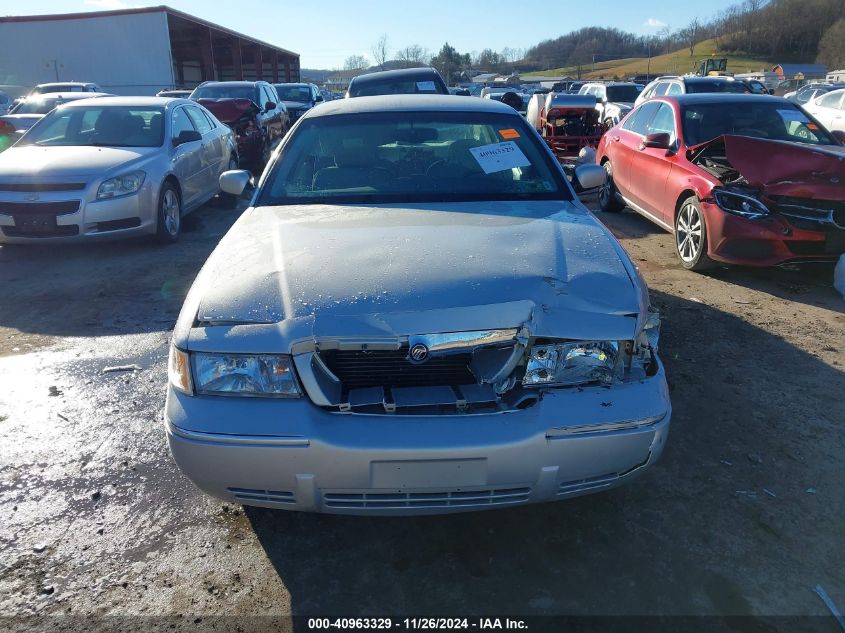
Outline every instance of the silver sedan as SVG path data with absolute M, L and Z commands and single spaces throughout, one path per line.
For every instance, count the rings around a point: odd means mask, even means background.
M 105 97 L 82 100 L 58 107 L 32 127 L 16 144 L 0 155 L 0 243 L 51 242 L 84 239 L 101 239 L 153 234 L 164 243 L 176 242 L 180 234 L 182 217 L 219 193 L 219 174 L 238 165 L 237 148 L 231 131 L 200 105 L 188 100 L 151 97 Z
M 423 95 L 398 95 L 337 100 L 308 111 L 288 134 L 259 181 L 250 206 L 216 248 L 189 292 L 173 335 L 165 420 L 171 451 L 179 467 L 204 491 L 228 501 L 280 509 L 349 514 L 412 514 L 466 511 L 564 499 L 623 484 L 652 465 L 661 454 L 669 431 L 671 408 L 663 367 L 657 355 L 659 318 L 649 306 L 646 284 L 613 236 L 576 198 L 558 162 L 542 139 L 514 109 L 492 100 Z M 601 185 L 605 174 L 595 165 L 577 167 L 575 177 L 584 189 Z M 220 177 L 226 192 L 240 194 L 251 175 L 235 170 Z

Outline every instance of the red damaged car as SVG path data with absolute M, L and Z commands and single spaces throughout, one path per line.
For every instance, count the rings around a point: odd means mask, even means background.
M 244 81 L 218 82 L 209 81 L 201 84 L 191 93 L 190 98 L 198 102 L 214 114 L 216 118 L 233 130 L 237 143 L 240 162 L 244 163 L 265 165 L 268 160 L 276 141 L 284 136 L 289 126 L 289 120 L 286 108 L 280 101 L 274 87 L 265 81 L 250 82 Z
M 758 95 L 695 94 L 651 99 L 637 108 L 603 136 L 597 151 L 597 161 L 605 167 L 608 177 L 598 196 L 602 211 L 617 212 L 627 205 L 674 234 L 677 255 L 685 268 L 699 272 L 719 263 L 759 266 L 796 262 L 836 260 L 845 250 L 845 133 L 828 131 L 798 107 L 782 98 Z

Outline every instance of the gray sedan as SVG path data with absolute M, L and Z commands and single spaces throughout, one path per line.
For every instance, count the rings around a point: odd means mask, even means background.
M 83 239 L 102 239 L 154 234 L 162 243 L 176 242 L 180 233 L 182 216 L 199 207 L 220 192 L 219 174 L 238 165 L 237 151 L 232 132 L 203 107 L 189 100 L 151 97 L 101 97 L 63 104 L 41 119 L 13 146 L 0 155 L 0 243 L 50 242 Z
M 285 138 L 259 182 L 250 206 L 214 251 L 190 290 L 172 337 L 165 429 L 176 464 L 204 491 L 228 501 L 273 508 L 348 514 L 412 514 L 466 511 L 564 499 L 617 486 L 643 472 L 659 458 L 668 435 L 671 407 L 663 367 L 657 355 L 659 317 L 650 307 L 646 285 L 616 239 L 576 198 L 561 168 L 543 140 L 514 109 L 491 100 L 405 95 L 337 100 L 309 111 Z M 583 188 L 599 186 L 605 177 L 598 166 L 586 164 L 574 172 Z M 247 172 L 231 171 L 220 177 L 224 190 L 238 195 L 250 180 Z

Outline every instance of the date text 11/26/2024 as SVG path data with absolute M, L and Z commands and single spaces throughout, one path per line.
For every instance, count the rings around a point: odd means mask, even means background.
M 372 618 L 309 618 L 307 625 L 309 630 L 363 630 L 367 629 L 382 630 L 398 629 L 405 630 L 528 630 L 528 625 L 524 620 L 507 618 L 428 618 L 422 617 L 397 620 L 376 617 Z

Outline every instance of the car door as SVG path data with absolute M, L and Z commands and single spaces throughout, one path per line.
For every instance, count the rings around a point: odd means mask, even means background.
M 272 141 L 281 136 L 281 116 L 278 101 L 278 97 L 275 92 L 268 89 L 269 87 L 262 84 L 260 88 L 262 96 L 262 109 L 269 103 L 274 103 L 275 107 L 266 111 L 266 123 L 269 137 Z
M 195 140 L 177 145 L 174 149 L 172 157 L 173 170 L 179 180 L 182 193 L 182 204 L 183 210 L 193 205 L 197 202 L 205 188 L 203 184 L 202 155 L 203 149 L 201 140 Z M 178 106 L 171 115 L 171 143 L 175 142 L 182 131 L 197 131 L 192 122 L 186 110 L 186 106 Z
M 639 203 L 633 193 L 634 181 L 639 174 L 632 174 L 632 160 L 644 138 L 649 121 L 658 108 L 658 102 L 650 100 L 634 110 L 625 118 L 622 124 L 615 127 L 607 132 L 608 140 L 608 154 L 612 164 L 613 172 L 613 182 L 620 194 L 628 200 Z
M 649 148 L 640 144 L 632 155 L 631 171 L 632 175 L 632 195 L 649 215 L 656 221 L 672 227 L 674 219 L 674 209 L 666 208 L 665 199 L 666 185 L 670 174 L 677 160 L 677 154 L 673 149 Z M 674 109 L 668 102 L 654 102 L 657 106 L 656 112 L 650 119 L 646 127 L 646 135 L 664 133 L 670 134 L 671 145 L 676 146 L 678 137 Z
M 202 191 L 201 196 L 206 196 L 218 190 L 218 178 L 221 171 L 221 140 L 214 130 L 212 124 L 198 106 L 188 105 L 185 109 L 196 129 L 202 136 L 200 155 L 200 165 L 201 171 L 199 181 Z
M 841 104 L 843 93 L 838 91 L 828 93 L 807 104 L 806 108 L 825 127 L 830 130 L 835 129 L 833 126 L 837 116 L 841 117 L 842 112 L 839 108 Z

